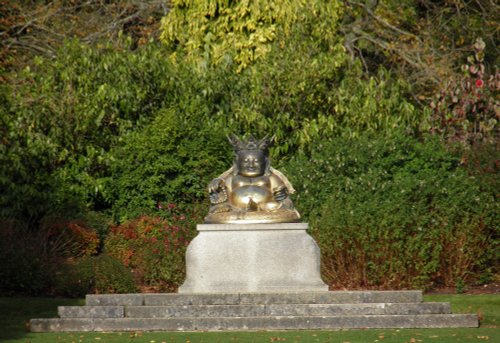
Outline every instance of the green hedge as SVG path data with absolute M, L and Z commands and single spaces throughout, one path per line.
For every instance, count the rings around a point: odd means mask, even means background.
M 103 201 L 102 188 L 99 177 L 106 174 L 109 161 L 107 151 L 118 142 L 121 135 L 150 121 L 170 96 L 169 90 L 176 89 L 172 80 L 171 64 L 165 59 L 163 50 L 152 44 L 133 53 L 125 44 L 122 49 L 114 49 L 109 46 L 93 47 L 75 40 L 67 42 L 56 54 L 54 59 L 37 58 L 31 66 L 13 76 L 16 82 L 0 87 L 0 96 L 7 101 L 1 102 L 0 121 L 2 125 L 0 152 L 0 186 L 3 190 L 0 195 L 0 217 L 24 219 L 35 226 L 44 215 L 62 215 L 73 216 L 87 207 L 93 207 L 99 210 L 108 205 Z
M 125 135 L 121 145 L 110 151 L 110 177 L 105 180 L 104 185 L 106 199 L 112 206 L 113 213 L 117 221 L 121 222 L 148 213 L 158 213 L 158 205 L 172 203 L 177 205 L 201 202 L 207 197 L 206 188 L 209 181 L 231 165 L 231 150 L 225 136 L 218 131 L 205 127 L 202 122 L 195 122 L 185 123 L 174 110 L 167 110 L 160 115 L 149 125 L 142 130 Z
M 461 282 L 470 282 L 487 279 L 493 271 L 490 267 L 495 265 L 498 246 L 497 225 L 499 221 L 499 207 L 493 190 L 486 192 L 482 190 L 477 178 L 470 176 L 460 162 L 460 158 L 447 150 L 438 138 L 430 137 L 423 141 L 400 134 L 388 136 L 364 136 L 359 139 L 340 139 L 319 144 L 311 157 L 302 156 L 292 159 L 285 167 L 297 188 L 296 204 L 312 225 L 314 234 L 322 250 L 323 262 L 323 274 L 331 285 L 339 287 L 410 288 L 418 287 L 451 286 Z

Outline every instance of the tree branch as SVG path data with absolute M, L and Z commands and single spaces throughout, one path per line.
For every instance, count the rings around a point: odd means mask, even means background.
M 384 20 L 378 16 L 373 12 L 372 8 L 370 8 L 364 4 L 358 2 L 352 1 L 351 3 L 364 9 L 365 12 L 379 23 L 384 26 L 400 34 L 413 37 L 413 38 L 420 39 L 416 35 L 410 32 L 401 29 L 396 27 Z

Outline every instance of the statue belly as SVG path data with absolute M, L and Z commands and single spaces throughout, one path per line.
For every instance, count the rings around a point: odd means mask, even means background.
M 231 201 L 232 205 L 241 208 L 246 208 L 251 198 L 255 203 L 260 204 L 272 201 L 272 196 L 271 192 L 267 189 L 252 185 L 247 186 L 243 186 L 233 190 L 231 197 Z

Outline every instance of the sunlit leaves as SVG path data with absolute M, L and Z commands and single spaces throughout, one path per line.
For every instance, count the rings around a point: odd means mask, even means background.
M 196 61 L 202 65 L 215 64 L 230 60 L 234 60 L 241 70 L 267 55 L 271 49 L 271 43 L 289 36 L 295 25 L 311 25 L 313 29 L 312 34 L 318 37 L 325 34 L 334 36 L 341 10 L 340 2 L 318 0 L 312 1 L 290 0 L 272 1 L 242 1 L 232 2 L 216 0 L 202 1 L 183 1 L 173 2 L 171 11 L 162 21 L 162 31 L 161 39 L 182 54 L 186 53 L 192 60 Z M 314 26 L 311 21 L 314 17 Z

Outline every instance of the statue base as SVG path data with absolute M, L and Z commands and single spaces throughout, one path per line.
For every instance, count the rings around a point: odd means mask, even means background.
M 200 232 L 190 244 L 186 253 L 186 281 L 179 289 L 179 293 L 191 294 L 196 293 L 221 293 L 310 292 L 327 291 L 328 287 L 320 278 L 320 251 L 315 241 L 307 233 L 308 223 L 280 223 L 278 224 L 199 224 L 196 229 Z
M 239 212 L 235 211 L 215 213 L 210 214 L 205 217 L 205 223 L 208 224 L 222 223 L 227 224 L 259 224 L 282 223 L 295 223 L 300 221 L 300 214 L 294 209 L 287 210 L 283 210 L 265 212 L 259 211 L 241 211 Z

